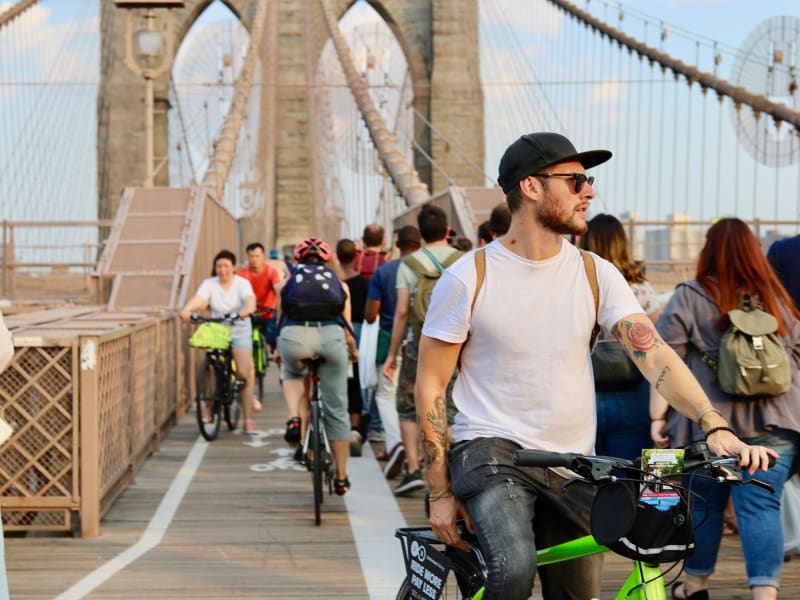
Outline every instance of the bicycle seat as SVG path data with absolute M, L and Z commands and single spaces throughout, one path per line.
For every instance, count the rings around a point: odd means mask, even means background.
M 303 359 L 302 363 L 307 366 L 312 370 L 316 372 L 321 364 L 325 361 L 324 357 L 318 356 L 314 356 L 314 357 Z

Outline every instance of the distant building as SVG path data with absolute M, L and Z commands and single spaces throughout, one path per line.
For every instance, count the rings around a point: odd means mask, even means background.
M 650 265 L 654 261 L 695 261 L 704 244 L 708 224 L 698 225 L 688 224 L 691 219 L 690 214 L 682 213 L 674 213 L 667 216 L 667 220 L 672 223 L 664 228 L 653 229 L 645 233 L 645 259 Z

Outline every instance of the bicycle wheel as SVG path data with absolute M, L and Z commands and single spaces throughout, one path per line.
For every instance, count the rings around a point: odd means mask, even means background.
M 228 402 L 225 403 L 223 411 L 225 420 L 229 431 L 234 431 L 238 426 L 241 415 L 241 397 L 238 389 L 236 390 L 231 390 L 232 399 Z
M 217 397 L 217 374 L 215 365 L 207 356 L 202 368 L 198 375 L 196 402 L 196 417 L 200 433 L 208 441 L 213 441 L 219 433 L 221 417 L 220 403 Z
M 311 448 L 313 453 L 312 464 L 312 477 L 314 496 L 315 524 L 320 526 L 321 520 L 321 505 L 323 501 L 323 472 L 324 458 L 323 454 L 324 450 L 321 443 L 320 416 L 320 410 L 318 401 L 312 401 L 310 408 L 310 420 Z

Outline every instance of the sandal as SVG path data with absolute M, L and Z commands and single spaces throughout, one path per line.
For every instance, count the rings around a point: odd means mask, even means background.
M 258 430 L 258 426 L 254 420 L 250 419 L 244 419 L 243 430 L 245 434 L 255 434 Z
M 684 582 L 677 582 L 672 585 L 671 590 L 672 600 L 710 600 L 707 589 L 697 591 L 687 596 Z M 684 595 L 678 596 L 676 593 L 680 589 Z
M 284 435 L 285 441 L 290 444 L 295 444 L 300 442 L 301 425 L 301 421 L 300 417 L 293 417 L 286 421 L 286 431 Z
M 344 479 L 338 479 L 334 478 L 334 492 L 339 496 L 345 495 L 351 486 L 349 478 L 345 477 Z

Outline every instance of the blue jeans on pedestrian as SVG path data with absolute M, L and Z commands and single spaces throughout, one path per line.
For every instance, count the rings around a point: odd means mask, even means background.
M 775 488 L 775 494 L 751 484 L 728 487 L 707 479 L 693 478 L 690 487 L 704 499 L 705 503 L 695 499 L 693 512 L 696 529 L 696 553 L 686 560 L 686 573 L 697 576 L 708 576 L 713 573 L 722 537 L 723 513 L 730 493 L 732 494 L 749 586 L 771 586 L 779 588 L 783 565 L 783 531 L 780 512 L 780 502 L 783 488 L 800 448 L 800 433 L 782 429 L 775 429 L 757 437 L 743 440 L 752 445 L 762 445 L 775 450 L 781 455 L 775 465 L 766 472 L 759 470 L 752 476 L 744 472 L 744 479 L 755 478 L 770 484 Z
M 564 479 L 551 470 L 514 466 L 511 455 L 521 447 L 513 442 L 499 438 L 479 438 L 455 444 L 449 452 L 449 467 L 453 492 L 463 503 L 473 523 L 477 537 L 487 559 L 488 575 L 484 600 L 527 600 L 533 588 L 536 570 L 536 548 L 549 546 L 589 534 L 589 514 L 595 488 L 584 485 L 574 485 L 562 491 Z M 602 554 L 539 568 L 544 598 L 585 600 L 597 596 L 601 579 Z
M 615 391 L 597 391 L 596 396 L 597 419 L 596 454 L 634 460 L 640 457 L 643 449 L 652 448 L 653 444 L 650 435 L 649 398 L 650 384 L 646 381 L 630 389 Z

